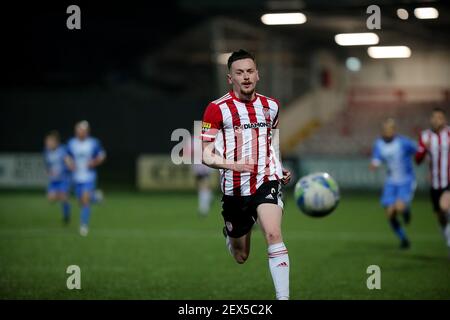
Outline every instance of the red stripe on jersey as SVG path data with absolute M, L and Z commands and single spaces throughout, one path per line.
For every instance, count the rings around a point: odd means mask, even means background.
M 251 157 L 252 161 L 257 161 L 254 165 L 254 171 L 250 175 L 250 193 L 253 194 L 256 192 L 257 174 L 258 170 L 259 156 L 259 143 L 258 139 L 259 135 L 259 128 L 254 128 L 256 129 L 251 129 L 252 138 L 251 143 Z M 258 122 L 254 105 L 251 103 L 245 103 L 250 123 L 256 123 Z
M 235 142 L 234 155 L 234 160 L 235 162 L 242 159 L 242 133 L 238 133 L 237 130 L 234 130 L 234 138 Z M 241 126 L 240 117 L 237 108 L 232 100 L 226 102 L 227 105 L 230 111 L 231 117 L 232 115 L 232 120 L 233 128 L 238 128 Z M 241 195 L 241 173 L 237 171 L 233 171 L 233 195 Z M 240 136 L 240 139 L 237 138 Z
M 223 157 L 227 162 L 227 150 L 226 143 L 225 130 L 223 129 L 222 128 L 223 145 Z M 222 190 L 225 194 L 226 187 L 225 183 L 226 181 L 225 176 L 223 176 L 223 185 Z
M 426 136 L 427 140 L 426 147 L 427 154 L 431 157 L 429 163 L 431 180 L 433 189 L 439 189 L 446 188 L 450 183 L 450 137 L 450 128 L 448 127 L 439 132 L 435 132 L 431 130 L 427 130 L 422 133 L 422 136 Z M 447 145 L 444 144 L 447 138 Z
M 437 134 L 438 138 L 438 158 L 437 164 L 438 180 L 438 186 L 440 189 L 442 185 L 441 184 L 441 134 L 440 132 Z
M 433 158 L 432 160 L 433 155 L 430 146 L 431 148 L 432 135 L 430 131 L 428 131 L 428 143 L 429 147 L 427 151 L 431 159 L 431 161 L 429 161 L 429 165 L 430 179 L 432 185 L 434 188 L 434 174 L 433 169 L 434 171 L 433 164 Z
M 268 182 L 268 177 L 270 174 L 270 160 L 269 162 L 270 156 L 270 142 L 271 128 L 267 127 L 266 144 L 266 148 L 265 167 L 264 182 Z M 267 98 L 263 96 L 260 96 L 260 99 L 263 106 L 263 113 L 265 117 L 266 121 L 266 123 L 270 123 L 271 119 L 270 118 L 270 108 L 268 104 Z M 267 112 L 264 111 L 267 110 Z

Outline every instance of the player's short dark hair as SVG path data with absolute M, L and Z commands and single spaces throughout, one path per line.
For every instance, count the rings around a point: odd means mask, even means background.
M 46 138 L 53 138 L 58 141 L 60 141 L 60 135 L 58 131 L 56 130 L 52 130 L 47 133 Z
M 227 64 L 229 71 L 231 68 L 232 63 L 238 60 L 247 59 L 247 58 L 252 59 L 255 63 L 255 56 L 251 53 L 245 50 L 241 49 L 237 50 L 239 51 L 235 51 L 229 56 Z
M 445 108 L 439 107 L 435 107 L 432 109 L 432 113 L 439 112 L 437 113 L 441 113 L 445 116 L 447 115 L 446 110 L 443 109 Z

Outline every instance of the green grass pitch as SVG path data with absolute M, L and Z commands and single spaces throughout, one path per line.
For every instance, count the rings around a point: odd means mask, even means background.
M 260 231 L 255 229 L 252 239 L 252 247 L 249 259 L 244 265 L 237 265 L 226 250 L 221 229 L 223 225 L 218 194 L 210 216 L 200 219 L 196 212 L 196 196 L 192 194 L 154 194 L 115 192 L 106 193 L 106 202 L 94 207 L 89 237 L 83 238 L 78 235 L 79 211 L 73 200 L 73 218 L 70 226 L 62 227 L 58 205 L 48 204 L 43 194 L 2 192 L 0 196 L 0 298 L 7 299 L 274 299 L 274 292 L 266 255 L 266 248 Z M 450 299 L 450 263 L 448 253 L 427 197 L 418 197 L 414 200 L 412 225 L 407 228 L 413 247 L 407 252 L 399 251 L 397 240 L 392 233 L 378 204 L 378 196 L 348 195 L 344 193 L 338 209 L 330 216 L 319 219 L 308 218 L 298 212 L 291 196 L 287 199 L 283 228 L 291 264 L 291 299 Z M 81 269 L 81 290 L 68 290 L 66 286 L 66 267 L 77 264 Z M 378 265 L 381 269 L 381 290 L 368 290 L 366 286 L 367 275 L 366 270 L 369 265 Z

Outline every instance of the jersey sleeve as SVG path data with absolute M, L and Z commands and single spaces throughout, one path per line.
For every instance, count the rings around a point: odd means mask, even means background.
M 420 164 L 424 159 L 427 153 L 427 150 L 426 143 L 424 140 L 424 134 L 420 134 L 419 138 L 417 152 L 416 150 L 415 156 L 415 160 L 417 164 Z
M 72 145 L 72 140 L 70 140 L 67 144 L 65 150 L 66 155 L 72 158 L 74 158 L 74 155 Z
M 204 114 L 203 118 L 202 127 L 201 140 L 206 142 L 210 142 L 214 141 L 216 137 L 218 132 L 222 129 L 223 125 L 223 121 L 222 114 L 220 110 L 219 106 L 211 102 L 207 107 Z
M 416 142 L 411 139 L 408 138 L 404 138 L 404 146 L 408 155 L 415 155 L 418 150 L 418 147 Z
M 378 142 L 379 141 L 375 141 L 372 151 L 371 163 L 375 166 L 380 166 L 383 160 Z
M 106 154 L 105 150 L 104 149 L 99 140 L 95 140 L 95 143 L 93 153 L 93 157 L 96 158 L 100 156 L 105 156 Z
M 61 145 L 60 148 L 61 148 L 61 152 L 64 158 L 65 157 L 68 155 L 68 149 L 66 145 Z
M 279 113 L 280 105 L 278 101 L 276 99 L 275 103 L 276 101 L 277 108 L 275 116 L 273 120 L 273 124 L 272 127 L 273 129 L 277 129 L 278 128 L 279 120 Z

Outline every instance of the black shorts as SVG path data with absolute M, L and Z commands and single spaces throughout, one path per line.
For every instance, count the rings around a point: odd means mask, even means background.
M 430 189 L 430 193 L 433 209 L 434 212 L 438 212 L 441 211 L 440 206 L 440 199 L 443 193 L 447 191 L 450 191 L 450 185 L 445 188 L 434 189 L 432 188 Z
M 232 196 L 224 195 L 222 198 L 222 216 L 223 216 L 228 236 L 234 238 L 238 238 L 248 233 L 251 229 L 257 219 L 257 208 L 260 204 L 267 203 L 276 204 L 283 208 L 282 196 L 280 183 L 277 181 L 269 181 L 262 184 L 257 190 L 255 194 L 248 196 Z
M 210 177 L 209 173 L 203 173 L 201 174 L 195 174 L 195 177 L 197 182 L 207 179 L 209 179 L 209 175 Z

